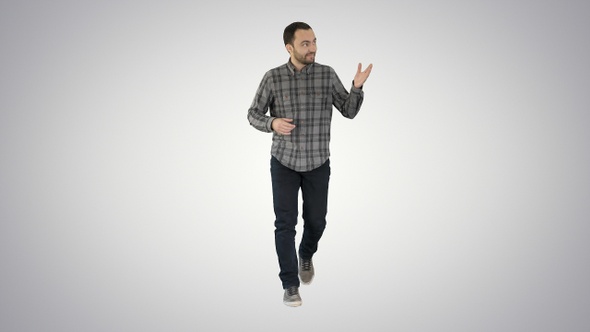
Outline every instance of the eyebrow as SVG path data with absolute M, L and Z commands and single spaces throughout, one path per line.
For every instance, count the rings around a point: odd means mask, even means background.
M 300 43 L 301 44 L 308 42 L 307 43 L 312 42 L 308 40 L 305 40 Z M 317 41 L 317 37 L 316 39 L 315 37 L 313 41 L 316 42 Z

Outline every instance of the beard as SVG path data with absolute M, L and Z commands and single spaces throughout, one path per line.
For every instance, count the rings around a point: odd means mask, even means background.
M 312 53 L 311 52 L 304 55 L 302 55 L 296 52 L 294 52 L 294 56 L 297 61 L 301 63 L 306 65 L 311 64 L 315 62 L 315 53 L 316 52 Z

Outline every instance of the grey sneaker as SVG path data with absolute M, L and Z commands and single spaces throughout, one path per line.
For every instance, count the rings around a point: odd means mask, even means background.
M 286 289 L 285 290 L 283 301 L 285 305 L 293 307 L 301 306 L 302 302 L 301 298 L 299 294 L 298 287 L 294 286 L 293 286 Z
M 311 283 L 314 277 L 314 268 L 313 264 L 312 259 L 306 259 L 300 258 L 299 263 L 299 274 L 301 282 L 306 285 Z

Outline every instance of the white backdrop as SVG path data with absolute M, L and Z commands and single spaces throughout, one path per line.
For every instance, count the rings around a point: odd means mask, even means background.
M 321 1 L 295 4 L 284 1 L 2 1 L 0 14 L 0 331 L 15 331 L 454 331 L 590 331 L 590 224 L 590 64 L 590 5 L 584 1 Z M 318 62 L 332 66 L 344 82 L 351 82 L 358 62 L 375 64 L 365 88 L 365 104 L 352 122 L 335 113 L 333 124 L 332 165 L 328 226 L 315 259 L 317 275 L 312 285 L 301 288 L 304 305 L 296 309 L 284 307 L 273 240 L 273 220 L 269 165 L 271 136 L 250 128 L 245 115 L 264 72 L 288 60 L 282 42 L 283 27 L 298 19 L 311 24 L 318 38 Z

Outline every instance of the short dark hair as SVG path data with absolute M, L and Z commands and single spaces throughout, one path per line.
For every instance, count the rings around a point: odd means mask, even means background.
M 284 31 L 283 37 L 284 43 L 285 45 L 289 44 L 293 44 L 295 37 L 295 32 L 298 30 L 308 30 L 312 29 L 307 23 L 301 22 L 294 22 L 287 26 Z

